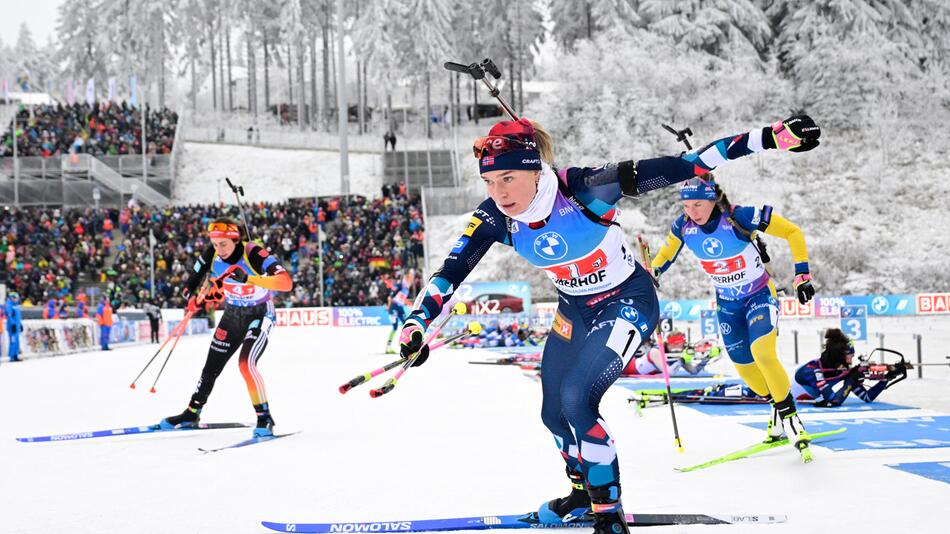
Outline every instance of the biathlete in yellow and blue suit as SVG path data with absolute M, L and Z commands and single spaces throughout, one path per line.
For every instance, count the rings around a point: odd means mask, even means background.
M 790 381 L 777 356 L 776 343 L 779 307 L 773 282 L 757 243 L 756 234 L 762 232 L 784 239 L 788 242 L 795 264 L 794 288 L 799 301 L 804 305 L 814 297 L 804 234 L 795 224 L 775 213 L 770 206 L 755 207 L 731 206 L 710 174 L 687 180 L 679 190 L 685 213 L 675 220 L 664 244 L 651 263 L 658 277 L 673 264 L 684 245 L 696 256 L 716 289 L 718 322 L 726 350 L 741 377 L 756 394 L 769 400 L 773 407 L 766 442 L 781 439 L 786 428 L 805 462 L 812 459 L 809 447 L 810 438 L 797 415 L 795 403 L 790 393 Z

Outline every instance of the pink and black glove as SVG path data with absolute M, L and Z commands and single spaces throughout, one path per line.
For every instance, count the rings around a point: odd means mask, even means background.
M 419 351 L 419 354 L 412 366 L 419 366 L 423 364 L 428 357 L 428 345 L 424 346 L 424 329 L 420 324 L 418 320 L 414 318 L 410 318 L 404 324 L 400 336 L 400 354 L 403 359 L 407 359 Z
M 763 137 L 762 144 L 764 148 L 771 148 L 796 152 L 802 152 L 812 150 L 818 146 L 821 133 L 820 128 L 808 115 L 796 115 L 763 129 Z
M 796 276 L 793 282 L 793 287 L 797 295 L 799 302 L 803 305 L 811 301 L 815 294 L 815 290 L 811 282 L 812 279 L 809 273 L 804 273 Z

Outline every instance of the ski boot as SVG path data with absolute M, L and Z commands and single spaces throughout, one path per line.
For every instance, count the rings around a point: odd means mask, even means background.
M 781 417 L 783 425 L 787 432 L 789 439 L 801 455 L 803 463 L 809 463 L 814 459 L 810 449 L 811 436 L 805 429 L 798 415 L 793 401 L 790 394 L 786 398 L 786 399 L 775 404 L 775 409 Z
M 591 500 L 586 488 L 583 474 L 567 467 L 566 471 L 572 485 L 571 492 L 568 496 L 554 499 L 542 505 L 538 511 L 538 519 L 539 523 L 551 524 L 568 523 L 585 520 L 590 521 Z
M 619 485 L 607 487 L 593 488 L 589 490 L 592 503 L 594 534 L 629 534 L 629 530 L 619 497 L 620 491 Z
M 262 403 L 264 404 L 254 405 L 257 417 L 257 423 L 253 433 L 253 438 L 266 438 L 273 437 L 273 428 L 275 423 L 269 411 L 269 407 L 267 403 Z
M 593 514 L 594 520 L 594 534 L 629 534 L 629 528 L 626 521 L 626 517 L 622 508 L 618 508 L 610 512 L 597 513 Z
M 162 420 L 159 424 L 160 430 L 168 430 L 186 428 L 193 428 L 198 426 L 201 408 L 189 405 L 181 414 L 168 417 Z
M 770 418 L 767 425 L 767 435 L 763 442 L 764 443 L 773 443 L 786 438 L 782 419 L 778 411 L 773 404 L 771 411 Z

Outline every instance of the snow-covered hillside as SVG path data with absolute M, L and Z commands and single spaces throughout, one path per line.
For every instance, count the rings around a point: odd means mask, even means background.
M 269 149 L 236 145 L 186 142 L 176 184 L 174 202 L 182 204 L 203 204 L 221 202 L 233 203 L 233 196 L 222 181 L 227 177 L 244 187 L 247 202 L 280 201 L 295 197 L 332 195 L 340 193 L 340 152 L 290 149 Z M 349 159 L 351 193 L 372 197 L 380 194 L 382 169 L 379 154 L 351 153 Z

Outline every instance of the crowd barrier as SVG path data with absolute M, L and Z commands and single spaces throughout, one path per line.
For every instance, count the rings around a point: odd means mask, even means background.
M 950 293 L 917 293 L 916 294 L 818 297 L 806 305 L 799 304 L 796 298 L 780 297 L 780 313 L 783 318 L 837 318 L 842 316 L 842 307 L 865 307 L 867 317 L 950 314 Z M 62 320 L 24 320 L 24 331 L 21 335 L 21 352 L 24 357 L 64 354 L 98 349 L 99 343 L 99 329 L 94 319 L 66 319 Z M 391 326 L 391 319 L 386 306 L 365 307 L 279 308 L 275 310 L 275 326 L 282 328 L 301 327 L 340 327 Z M 557 303 L 533 303 L 529 312 L 470 315 L 453 320 L 452 328 L 461 328 L 466 321 L 477 320 L 485 323 L 496 319 L 503 324 L 514 322 L 524 323 L 536 328 L 547 328 L 551 326 Z M 138 312 L 125 316 L 118 314 L 110 336 L 110 345 L 141 342 L 148 342 L 150 338 L 150 323 Z M 677 321 L 700 321 L 704 311 L 715 310 L 715 300 L 690 300 L 660 301 L 661 315 Z M 160 330 L 160 338 L 164 339 L 182 319 L 183 310 L 162 310 L 163 320 Z M 209 333 L 209 323 L 203 319 L 196 319 L 189 322 L 185 335 Z M 8 333 L 2 332 L 2 354 L 8 354 Z
M 19 336 L 21 360 L 43 356 L 53 356 L 87 351 L 100 350 L 100 329 L 95 319 L 32 319 L 23 321 L 23 329 Z M 150 325 L 148 319 L 134 318 L 142 314 L 132 314 L 132 318 L 116 313 L 109 338 L 109 345 L 112 346 L 150 341 L 151 335 Z M 204 319 L 196 319 L 189 322 L 184 335 L 200 334 L 209 332 L 208 322 Z M 159 336 L 163 340 L 181 320 L 180 313 L 178 318 L 163 321 L 159 329 Z M 1 353 L 4 359 L 9 355 L 9 335 L 5 328 L 0 338 Z

